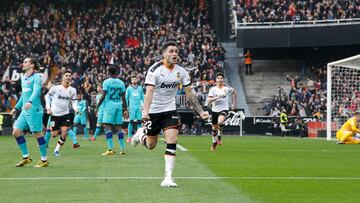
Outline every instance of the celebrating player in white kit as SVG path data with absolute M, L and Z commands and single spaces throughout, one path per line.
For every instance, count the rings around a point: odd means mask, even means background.
M 155 148 L 160 131 L 163 130 L 167 145 L 165 152 L 165 177 L 161 184 L 162 187 L 175 187 L 178 185 L 173 181 L 172 174 L 175 165 L 176 145 L 180 124 L 176 109 L 175 98 L 177 90 L 180 84 L 183 86 L 188 100 L 204 120 L 209 117 L 208 112 L 204 112 L 195 95 L 192 94 L 190 85 L 191 83 L 189 75 L 185 69 L 176 64 L 179 51 L 175 42 L 166 42 L 163 47 L 163 54 L 164 60 L 157 62 L 150 67 L 147 73 L 145 81 L 146 89 L 142 118 L 143 118 L 143 128 L 139 128 L 133 137 L 132 141 L 132 145 L 136 145 L 140 142 L 147 148 L 151 150 Z
M 73 137 L 72 132 L 68 132 L 72 123 L 71 124 L 70 111 L 70 102 L 75 112 L 78 112 L 77 105 L 76 89 L 70 86 L 71 78 L 71 71 L 67 70 L 62 73 L 62 79 L 61 84 L 53 86 L 45 96 L 47 113 L 51 115 L 50 127 L 51 129 L 51 135 L 54 137 L 58 135 L 59 128 L 61 131 L 61 135 L 57 143 L 57 145 L 54 151 L 54 156 L 60 156 L 59 151 L 61 147 L 64 143 L 66 139 L 66 135 L 68 134 Z
M 228 115 L 229 107 L 229 95 L 232 95 L 232 110 L 234 110 L 236 106 L 236 95 L 234 89 L 231 87 L 224 85 L 224 74 L 220 72 L 216 74 L 216 86 L 214 86 L 209 90 L 208 99 L 209 104 L 213 103 L 212 104 L 212 144 L 211 149 L 212 151 L 216 150 L 216 146 L 222 144 L 221 136 L 224 125 L 225 120 Z

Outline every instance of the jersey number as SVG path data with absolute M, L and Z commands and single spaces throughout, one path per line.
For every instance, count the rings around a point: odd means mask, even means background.
M 110 94 L 110 100 L 112 100 L 119 101 L 120 99 L 121 92 L 121 88 L 116 88 L 112 87 L 109 92 Z
M 151 131 L 152 125 L 152 121 L 148 120 L 147 121 L 143 121 L 143 130 L 146 135 L 150 129 Z

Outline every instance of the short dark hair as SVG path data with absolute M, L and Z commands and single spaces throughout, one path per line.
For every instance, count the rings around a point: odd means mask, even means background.
M 219 71 L 216 75 L 216 77 L 220 76 L 224 77 L 224 73 L 220 72 Z
M 130 78 L 137 78 L 137 73 L 136 72 L 132 72 L 130 76 Z
M 32 57 L 28 57 L 31 64 L 34 64 L 34 68 L 35 70 L 39 70 L 40 69 L 40 65 L 37 60 L 36 58 Z
M 117 72 L 115 67 L 109 67 L 109 71 L 108 69 L 110 75 L 116 75 L 116 71 Z
M 177 43 L 174 41 L 167 41 L 169 42 L 165 42 L 162 47 L 162 51 L 164 52 L 169 46 L 176 46 L 177 48 Z
M 69 69 L 66 69 L 66 70 L 62 72 L 62 76 L 63 76 L 67 73 L 73 74 L 71 73 L 73 72 Z

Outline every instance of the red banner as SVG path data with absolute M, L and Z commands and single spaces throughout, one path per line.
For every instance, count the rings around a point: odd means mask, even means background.
M 313 138 L 318 137 L 318 131 L 322 130 L 326 130 L 326 122 L 323 122 L 318 121 L 314 122 L 307 122 L 308 130 L 308 137 L 309 137 Z M 337 129 L 337 124 L 334 122 L 332 122 L 331 125 L 331 129 L 332 131 L 336 131 Z

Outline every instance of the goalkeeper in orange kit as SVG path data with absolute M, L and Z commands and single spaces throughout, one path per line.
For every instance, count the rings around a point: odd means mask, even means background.
M 338 144 L 360 144 L 360 139 L 355 137 L 356 133 L 360 133 L 359 125 L 360 119 L 360 111 L 357 111 L 352 118 L 351 118 L 344 123 L 340 130 L 337 131 L 336 136 L 339 141 Z

